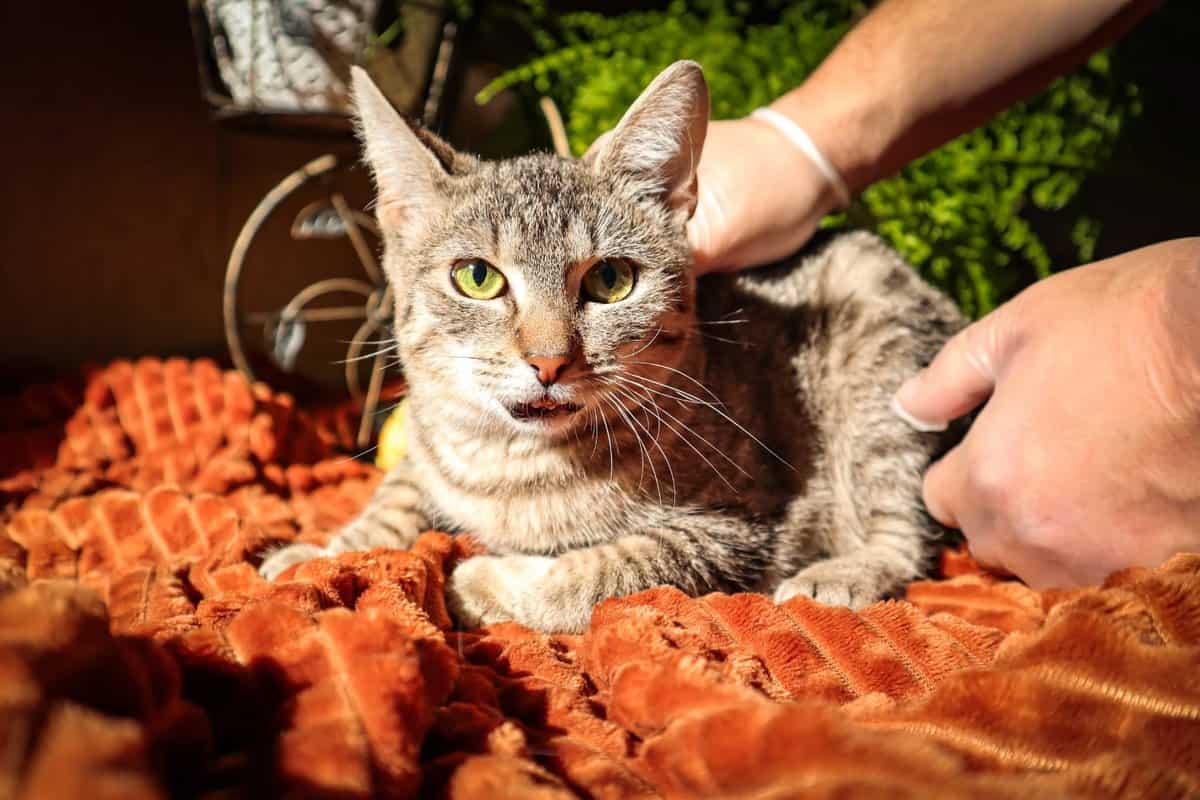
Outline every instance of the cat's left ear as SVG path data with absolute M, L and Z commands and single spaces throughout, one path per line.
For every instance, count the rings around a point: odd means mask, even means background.
M 475 163 L 473 158 L 459 154 L 447 144 L 419 126 L 408 122 L 398 113 L 363 69 L 352 66 L 353 104 L 360 137 L 365 150 L 365 159 L 372 170 L 377 190 L 377 214 L 382 225 L 405 236 L 426 215 L 442 201 L 445 181 L 450 175 L 466 171 Z
M 696 171 L 704 143 L 709 117 L 709 94 L 702 70 L 696 62 L 679 60 L 661 72 L 627 111 L 613 131 L 595 145 L 583 158 L 597 171 L 620 176 L 632 181 L 639 191 L 655 197 L 686 219 L 694 212 L 697 200 Z

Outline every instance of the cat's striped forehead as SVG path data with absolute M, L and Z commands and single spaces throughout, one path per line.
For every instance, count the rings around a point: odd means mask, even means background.
M 482 165 L 476 172 L 457 181 L 446 246 L 479 249 L 478 255 L 501 265 L 520 268 L 527 280 L 560 286 L 564 268 L 599 258 L 621 256 L 661 268 L 682 269 L 685 256 L 680 231 L 674 229 L 667 215 L 653 204 L 639 200 L 619 184 L 591 172 L 583 163 L 542 154 Z

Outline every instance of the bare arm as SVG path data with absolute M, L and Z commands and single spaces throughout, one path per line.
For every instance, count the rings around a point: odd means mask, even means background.
M 1043 87 L 1119 37 L 1157 5 L 1157 0 L 886 0 L 852 30 L 808 80 L 773 103 L 773 108 L 803 127 L 853 190 L 857 192 Z M 838 202 L 837 194 L 810 159 L 771 125 L 751 117 L 710 123 L 699 168 L 699 204 L 687 230 L 698 270 L 740 269 L 795 253 Z
M 852 31 L 805 83 L 776 101 L 772 106 L 803 126 L 844 176 L 852 189 L 859 189 L 895 171 L 948 140 L 983 123 L 1013 103 L 1037 91 L 1113 42 L 1158 5 L 1157 0 L 998 0 L 987 2 L 956 0 L 886 0 Z

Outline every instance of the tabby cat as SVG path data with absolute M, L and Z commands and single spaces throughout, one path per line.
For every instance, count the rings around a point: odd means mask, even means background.
M 453 614 L 466 627 L 511 619 L 544 631 L 581 631 L 598 601 L 668 583 L 690 593 L 749 590 L 858 608 L 894 592 L 926 569 L 940 530 L 921 507 L 921 473 L 945 442 L 945 434 L 915 431 L 890 410 L 890 397 L 963 323 L 957 310 L 881 241 L 864 233 L 845 234 L 776 265 L 738 275 L 693 276 L 684 231 L 696 203 L 696 171 L 708 120 L 708 89 L 698 65 L 679 61 L 657 76 L 598 150 L 578 161 L 540 154 L 482 163 L 401 119 L 362 70 L 354 73 L 355 102 L 367 159 L 375 176 L 387 274 L 395 291 L 395 340 L 410 388 L 407 460 L 387 474 L 367 508 L 324 548 L 297 543 L 269 555 L 261 569 L 271 579 L 293 563 L 350 550 L 408 547 L 421 530 L 436 528 L 474 533 L 489 553 L 461 563 L 446 591 Z

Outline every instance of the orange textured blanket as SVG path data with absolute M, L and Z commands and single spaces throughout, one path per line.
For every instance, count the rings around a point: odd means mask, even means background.
M 299 797 L 609 798 L 644 797 L 1200 797 L 1200 556 L 1180 556 L 1158 569 L 1117 573 L 1101 588 L 1040 594 L 981 574 L 964 554 L 946 554 L 943 580 L 913 584 L 907 597 L 855 613 L 798 598 L 778 607 L 759 595 L 710 595 L 696 600 L 666 587 L 600 605 L 583 636 L 544 636 L 510 623 L 472 631 L 454 631 L 441 596 L 446 575 L 471 552 L 470 542 L 431 531 L 409 552 L 371 551 L 303 564 L 269 585 L 254 572 L 260 551 L 273 542 L 324 539 L 364 503 L 379 474 L 343 454 L 354 420 L 337 411 L 311 413 L 208 362 L 121 362 L 54 386 L 33 387 L 0 405 L 0 798 Z

